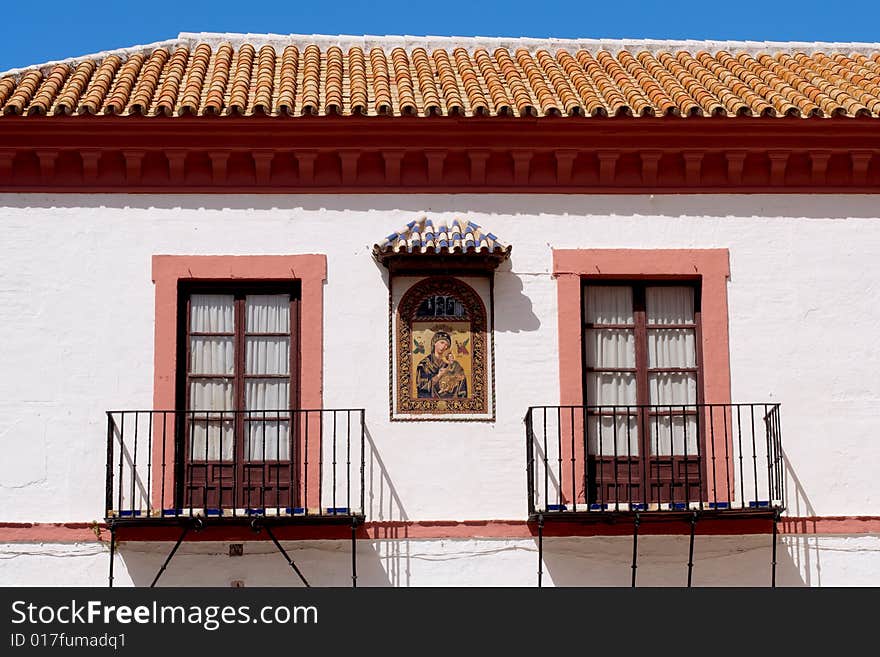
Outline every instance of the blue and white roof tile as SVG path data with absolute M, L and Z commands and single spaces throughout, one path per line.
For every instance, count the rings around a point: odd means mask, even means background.
M 426 216 L 420 219 L 409 222 L 404 228 L 387 236 L 384 241 L 374 246 L 373 253 L 380 261 L 390 256 L 399 255 L 491 255 L 504 259 L 508 257 L 512 247 L 501 242 L 497 236 L 471 221 L 458 218 L 451 221 L 434 221 Z

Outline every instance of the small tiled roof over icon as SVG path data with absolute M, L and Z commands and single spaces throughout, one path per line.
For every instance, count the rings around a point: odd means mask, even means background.
M 378 262 L 385 264 L 394 259 L 430 258 L 431 256 L 452 257 L 463 261 L 467 258 L 491 262 L 494 266 L 510 256 L 512 247 L 501 242 L 497 236 L 471 221 L 457 217 L 451 221 L 434 221 L 426 216 L 407 224 L 404 228 L 387 236 L 383 242 L 375 244 L 373 248 L 373 256 Z
M 0 116 L 71 115 L 208 116 L 212 115 L 296 117 L 318 115 L 593 117 L 633 116 L 870 117 L 880 117 L 880 44 L 615 40 L 574 40 L 437 37 L 372 37 L 182 33 L 176 39 L 0 73 Z

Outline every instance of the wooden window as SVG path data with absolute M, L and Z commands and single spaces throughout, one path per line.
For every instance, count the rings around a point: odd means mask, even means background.
M 185 411 L 181 443 L 185 463 L 184 482 L 186 505 L 213 508 L 236 506 L 241 507 L 290 506 L 293 501 L 291 480 L 295 424 L 291 409 L 297 409 L 298 353 L 298 287 L 254 283 L 246 286 L 200 285 L 181 290 L 181 317 L 180 342 L 186 366 L 181 372 L 180 393 Z
M 690 499 L 697 499 L 701 469 L 699 416 L 697 404 L 701 401 L 702 375 L 700 361 L 700 298 L 698 285 L 685 282 L 587 282 L 583 289 L 585 402 L 589 408 L 587 421 L 588 451 L 595 481 L 606 490 L 593 492 L 612 501 L 669 501 L 683 496 L 684 488 L 695 489 Z

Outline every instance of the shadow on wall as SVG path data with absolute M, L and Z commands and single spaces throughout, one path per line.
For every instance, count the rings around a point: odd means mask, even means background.
M 581 538 L 544 538 L 544 585 L 587 587 L 609 586 L 626 587 L 631 586 L 633 537 L 614 536 Z M 695 538 L 692 586 L 771 587 L 772 539 L 769 535 L 708 536 L 698 534 Z M 689 535 L 671 536 L 639 535 L 636 580 L 637 587 L 687 587 Z M 806 586 L 790 553 L 780 540 L 777 553 L 776 586 L 793 587 Z
M 558 586 L 631 586 L 633 538 L 626 536 L 580 538 L 544 538 L 544 564 L 546 580 Z M 718 536 L 696 534 L 694 546 L 693 586 L 730 586 L 769 587 L 771 583 L 772 534 Z M 781 587 L 822 586 L 819 540 L 810 521 L 787 521 L 787 517 L 809 518 L 817 515 L 787 455 L 782 451 L 785 470 L 786 512 L 779 524 L 781 533 L 777 545 L 776 584 Z M 688 535 L 664 536 L 640 535 L 638 541 L 637 586 L 686 586 L 689 542 Z
M 524 292 L 522 278 L 513 272 L 511 260 L 509 259 L 499 265 L 494 278 L 494 292 L 495 306 L 494 327 L 497 332 L 509 332 L 534 331 L 540 328 L 540 320 L 534 312 L 531 300 Z
M 820 219 L 857 217 L 876 218 L 876 204 L 869 194 L 847 196 L 846 203 L 840 203 L 841 194 L 813 195 L 806 205 L 801 194 L 661 194 L 589 195 L 589 205 L 585 206 L 583 194 L 404 194 L 384 194 L 125 194 L 99 194 L 101 207 L 124 209 L 156 209 L 201 208 L 209 211 L 226 209 L 255 210 L 283 210 L 299 208 L 308 211 L 340 212 L 366 210 L 403 213 L 409 215 L 446 212 L 466 215 L 473 212 L 489 212 L 513 216 L 522 214 L 563 217 L 567 215 L 621 216 L 752 216 L 757 205 L 767 216 L 788 216 Z M 93 205 L 95 196 L 75 194 L 48 195 L 0 193 L 0 203 L 15 207 L 81 208 Z
M 372 523 L 369 531 L 362 528 L 357 543 L 357 570 L 359 586 L 409 587 L 411 575 L 410 561 L 409 520 L 368 427 L 365 431 L 365 517 Z M 244 541 L 243 556 L 230 556 L 230 542 L 191 540 L 191 534 L 170 561 L 157 586 L 203 586 L 226 587 L 240 581 L 245 586 L 301 586 L 302 582 L 270 540 Z M 351 585 L 351 541 L 343 538 L 330 540 L 282 540 L 282 545 L 310 584 L 317 587 L 345 587 Z M 116 563 L 118 585 L 150 586 L 175 542 L 129 542 L 119 543 Z
M 783 449 L 782 453 L 784 466 L 786 515 L 782 518 L 781 526 L 785 528 L 788 535 L 786 539 L 792 557 L 805 583 L 809 586 L 822 586 L 822 575 L 819 545 L 815 525 L 809 521 L 794 522 L 786 521 L 786 517 L 812 518 L 817 514 L 801 482 L 791 464 L 788 456 Z

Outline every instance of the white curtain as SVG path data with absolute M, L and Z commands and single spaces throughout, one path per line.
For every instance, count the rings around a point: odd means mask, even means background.
M 695 323 L 694 304 L 694 289 L 690 287 L 659 286 L 646 288 L 648 368 L 696 368 L 695 330 L 691 328 L 659 328 L 671 325 L 691 324 Z M 653 405 L 670 405 L 670 409 L 659 409 L 672 416 L 655 416 L 650 423 L 652 453 L 660 455 L 684 455 L 695 456 L 697 448 L 697 422 L 695 416 L 686 414 L 680 407 L 697 403 L 697 383 L 696 374 L 691 372 L 675 373 L 650 373 L 648 378 L 649 386 L 649 403 Z
M 248 414 L 245 447 L 245 460 L 286 460 L 290 458 L 290 433 L 289 420 L 285 418 L 278 419 L 290 406 L 290 337 L 249 335 L 246 339 L 245 359 L 246 363 L 245 410 L 256 411 Z M 290 297 L 286 295 L 248 295 L 245 300 L 247 332 L 251 334 L 290 333 Z M 257 378 L 252 375 L 276 375 L 271 378 Z
M 585 299 L 586 319 L 587 323 L 606 324 L 634 324 L 633 313 L 632 288 L 628 286 L 586 286 L 585 291 Z
M 194 332 L 219 333 L 234 333 L 234 295 L 195 294 L 190 297 L 191 315 L 190 329 Z
M 232 413 L 224 415 L 217 411 L 230 411 L 234 409 L 234 393 L 232 377 L 234 373 L 234 338 L 228 337 L 191 336 L 190 341 L 190 375 L 222 375 L 230 378 L 190 378 L 190 411 L 212 411 L 212 412 L 188 414 L 188 439 L 192 460 L 232 460 L 234 452 L 234 426 Z M 230 295 L 195 294 L 190 297 L 190 331 L 196 333 L 234 333 L 234 297 Z
M 290 333 L 290 295 L 248 295 L 246 299 L 246 330 L 250 333 Z
M 584 331 L 587 367 L 603 369 L 631 369 L 636 367 L 632 288 L 628 286 L 586 286 L 584 295 L 586 322 L 599 325 L 616 324 L 628 325 L 634 328 L 599 329 L 589 328 Z M 634 419 L 628 416 L 625 409 L 620 409 L 615 417 L 608 416 L 591 418 L 587 424 L 588 448 L 592 454 L 624 456 L 638 454 L 638 427 Z M 588 372 L 587 377 L 586 401 L 588 405 L 632 405 L 637 403 L 636 380 L 635 374 L 630 372 Z M 614 408 L 601 411 L 611 413 Z

